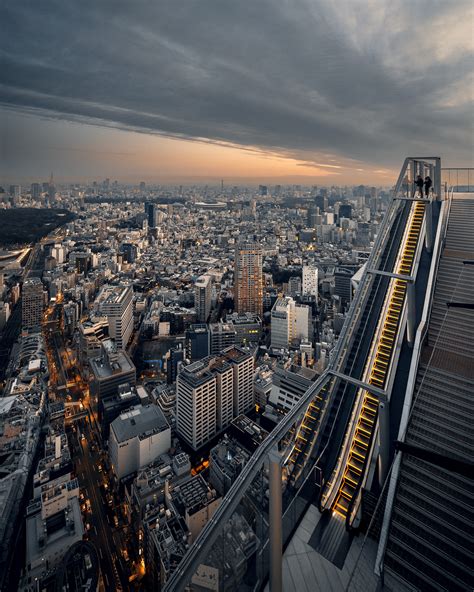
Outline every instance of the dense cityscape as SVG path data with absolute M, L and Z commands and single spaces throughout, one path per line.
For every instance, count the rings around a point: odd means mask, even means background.
M 102 577 L 106 588 L 127 589 L 164 583 L 177 563 L 177 548 L 172 551 L 154 534 L 155 522 L 172 535 L 181 553 L 192 543 L 255 448 L 325 369 L 386 208 L 390 189 L 371 187 L 301 187 L 297 186 L 217 187 L 129 187 L 107 180 L 87 186 L 57 186 L 52 176 L 48 183 L 34 183 L 28 189 L 12 184 L 1 197 L 2 208 L 40 208 L 72 213 L 73 220 L 57 227 L 34 244 L 12 244 L 2 252 L 1 270 L 2 404 L 2 572 L 7 583 L 21 577 L 20 590 L 46 589 L 70 571 L 81 555 L 88 577 Z M 11 548 L 25 549 L 12 558 Z
M 472 592 L 474 512 L 474 1 L 324 0 L 228 2 L 212 0 L 113 2 L 15 0 L 1 4 L 0 93 L 0 592 Z

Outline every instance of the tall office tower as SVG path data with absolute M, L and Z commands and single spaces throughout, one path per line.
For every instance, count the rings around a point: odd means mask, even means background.
M 318 298 L 318 268 L 314 266 L 307 265 L 303 266 L 302 279 L 302 289 L 303 295 L 309 295 Z
M 235 308 L 238 313 L 243 313 L 250 312 L 262 315 L 263 311 L 263 285 L 262 262 L 262 249 L 257 243 L 249 242 L 242 242 L 237 244 L 235 255 L 234 284 L 234 292 Z
M 212 287 L 212 278 L 208 275 L 202 275 L 196 280 L 195 287 L 195 306 L 197 317 L 197 321 L 204 323 L 206 323 L 211 311 Z
M 351 219 L 352 215 L 352 205 L 349 203 L 344 203 L 339 206 L 339 220 L 342 218 L 346 218 Z
M 38 183 L 32 183 L 31 186 L 31 195 L 33 199 L 39 199 L 41 195 L 41 185 Z
M 139 185 L 139 189 L 141 193 L 145 192 L 146 187 L 146 183 L 143 181 L 141 181 Z
M 109 325 L 109 335 L 114 339 L 118 349 L 125 349 L 131 336 L 133 329 L 133 290 L 131 286 L 105 286 L 99 295 L 98 298 L 100 312 L 107 317 Z
M 286 297 L 277 299 L 271 313 L 271 346 L 277 348 L 287 348 L 295 339 L 304 340 L 308 340 L 309 336 L 311 319 L 311 310 L 309 306 L 296 304 L 292 297 Z
M 161 224 L 163 219 L 163 215 L 156 204 L 151 202 L 145 202 L 145 211 L 147 218 L 149 228 L 155 228 Z
M 144 207 L 145 212 L 147 219 L 149 228 L 153 228 L 154 226 L 154 218 L 155 204 L 150 202 L 145 202 Z
M 247 412 L 253 408 L 254 402 L 254 385 L 253 381 L 254 375 L 254 357 L 240 347 L 233 347 L 224 351 L 223 358 L 233 367 L 233 413 L 235 417 Z
M 22 328 L 25 329 L 37 328 L 41 326 L 44 304 L 43 284 L 39 278 L 30 278 L 24 281 L 22 292 Z
M 176 429 L 181 436 L 195 451 L 215 436 L 217 429 L 217 379 L 216 374 L 210 371 L 207 364 L 198 361 L 183 368 L 177 377 L 176 386 Z
M 319 214 L 319 210 L 318 207 L 314 206 L 310 206 L 308 210 L 307 217 L 307 226 L 310 228 L 314 228 L 317 224 L 317 218 Z
M 16 198 L 20 197 L 21 191 L 21 186 L 19 185 L 10 185 L 9 190 L 10 196 L 14 198 Z
M 50 179 L 48 186 L 48 193 L 50 201 L 51 201 L 55 200 L 56 194 L 56 188 L 54 184 L 53 172 L 52 174 L 51 172 Z
M 323 195 L 319 195 L 315 197 L 315 206 L 319 207 L 320 212 L 324 212 L 327 210 L 328 206 L 328 200 L 327 196 Z

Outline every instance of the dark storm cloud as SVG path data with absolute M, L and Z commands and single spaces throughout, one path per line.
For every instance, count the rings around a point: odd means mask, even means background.
M 468 88 L 472 67 L 472 54 L 458 39 L 437 49 L 439 23 L 467 13 L 471 3 L 419 2 L 414 9 L 409 2 L 333 2 L 322 0 L 265 0 L 230 2 L 223 0 L 188 0 L 117 2 L 57 1 L 27 2 L 19 0 L 3 5 L 0 102 L 19 109 L 44 111 L 58 117 L 194 139 L 201 138 L 269 149 L 306 160 L 323 152 L 382 164 L 409 152 L 455 152 L 461 154 L 472 151 L 472 87 Z

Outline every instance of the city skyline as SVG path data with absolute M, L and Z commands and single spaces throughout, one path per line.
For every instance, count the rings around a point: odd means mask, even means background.
M 337 8 L 322 0 L 277 7 L 263 0 L 249 10 L 207 2 L 188 2 L 184 11 L 159 3 L 154 7 L 133 7 L 119 3 L 113 16 L 105 6 L 45 3 L 41 8 L 22 2 L 2 8 L 5 25 L 0 110 L 3 137 L 0 182 L 28 180 L 54 172 L 59 181 L 76 181 L 102 176 L 127 181 L 184 182 L 188 179 L 239 181 L 246 180 L 330 184 L 365 183 L 385 185 L 395 182 L 394 164 L 407 153 L 443 154 L 445 165 L 469 166 L 473 153 L 472 108 L 473 9 L 471 2 L 443 3 L 420 2 L 414 7 L 403 0 L 390 3 L 347 2 Z

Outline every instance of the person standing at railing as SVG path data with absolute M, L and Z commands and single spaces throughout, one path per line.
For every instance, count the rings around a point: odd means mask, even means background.
M 424 183 L 423 179 L 421 175 L 418 175 L 415 181 L 415 184 L 421 197 L 423 197 L 423 187 Z
M 426 176 L 424 182 L 425 195 L 427 199 L 429 197 L 429 193 L 432 186 L 432 181 L 430 177 L 428 176 Z

